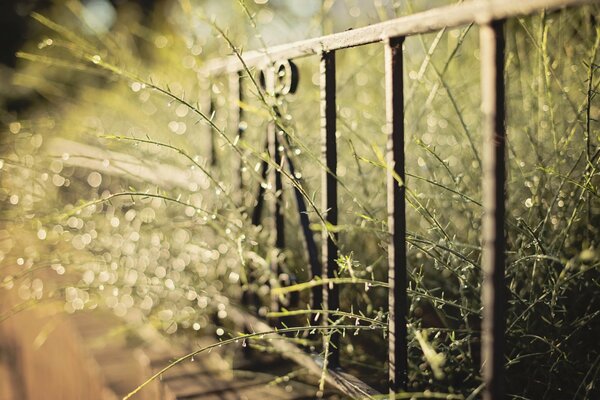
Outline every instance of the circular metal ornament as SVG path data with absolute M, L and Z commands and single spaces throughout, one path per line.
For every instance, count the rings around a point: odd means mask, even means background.
M 280 60 L 265 69 L 260 71 L 259 80 L 262 88 L 268 91 L 272 90 L 274 95 L 278 96 L 296 93 L 299 81 L 299 76 L 298 67 L 290 60 Z M 272 82 L 272 86 L 266 82 Z

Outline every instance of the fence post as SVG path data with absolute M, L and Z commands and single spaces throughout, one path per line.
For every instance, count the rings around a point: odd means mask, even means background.
M 230 100 L 233 106 L 232 118 L 230 118 L 231 130 L 237 132 L 236 142 L 239 142 L 242 138 L 245 132 L 244 117 L 244 112 L 242 107 L 243 97 L 243 82 L 242 80 L 243 74 L 242 70 L 229 75 L 229 86 Z M 244 187 L 243 176 L 243 163 L 242 156 L 239 157 L 237 167 L 233 172 L 233 182 L 232 189 L 238 193 L 240 204 L 243 202 L 243 195 L 242 195 Z
M 283 205 L 283 189 L 281 173 L 283 152 L 280 150 L 279 137 L 279 130 L 276 121 L 270 120 L 267 126 L 267 141 L 269 157 L 274 165 L 271 165 L 271 172 L 269 175 L 269 186 L 273 194 L 273 199 L 271 203 L 271 213 L 273 220 L 273 227 L 275 232 L 274 247 L 276 256 L 279 257 L 285 246 Z M 267 93 L 275 98 L 276 94 L 276 72 L 273 66 L 269 66 L 265 75 L 265 85 Z M 280 282 L 280 276 L 282 272 L 281 266 L 278 258 L 271 259 L 271 273 L 273 274 L 275 282 Z M 273 312 L 278 312 L 280 308 L 278 297 L 272 297 L 270 311 Z M 268 165 L 264 166 L 268 169 Z
M 302 192 L 298 187 L 294 186 L 294 190 L 298 214 L 306 248 L 307 260 L 310 266 L 310 277 L 311 279 L 322 274 L 322 269 L 318 254 L 317 246 L 313 236 L 313 232 L 310 227 L 310 222 L 305 201 Z M 311 288 L 310 307 L 314 309 L 320 309 L 322 306 L 322 288 L 318 286 Z M 295 180 L 295 184 L 302 187 L 302 179 L 296 175 L 296 170 L 290 154 L 287 155 L 287 163 L 290 175 Z
M 482 296 L 483 315 L 482 326 L 482 366 L 485 388 L 483 396 L 484 400 L 499 400 L 504 398 L 504 349 L 506 294 L 505 283 L 505 232 L 504 228 L 505 210 L 505 182 L 506 178 L 505 151 L 505 104 L 504 59 L 505 44 L 503 34 L 503 21 L 494 21 L 480 26 L 481 80 L 482 94 L 483 134 L 483 180 L 482 184 L 484 213 L 482 223 L 482 267 L 483 273 Z
M 321 56 L 320 69 L 322 157 L 325 168 L 322 174 L 322 206 L 327 224 L 331 226 L 336 226 L 338 222 L 337 193 L 337 176 L 336 103 L 336 85 L 335 52 L 323 52 Z M 322 232 L 322 270 L 323 278 L 335 278 L 337 274 L 337 233 L 329 230 L 325 225 Z M 339 310 L 339 290 L 337 285 L 323 285 L 323 310 Z M 339 366 L 339 344 L 340 338 L 338 333 L 334 333 L 330 336 L 328 364 L 332 367 Z M 323 324 L 333 324 L 337 316 L 324 312 L 323 319 Z
M 213 91 L 211 82 L 208 79 L 201 87 L 203 93 L 200 97 L 199 104 L 200 109 L 208 119 L 214 120 L 215 110 L 215 106 L 213 96 Z M 206 128 L 202 130 L 206 132 L 208 143 L 208 151 L 205 153 L 210 166 L 215 166 L 217 162 L 216 158 L 216 154 L 215 133 L 212 126 L 206 123 Z
M 407 377 L 407 281 L 406 235 L 405 196 L 404 115 L 403 70 L 403 37 L 386 39 L 385 48 L 386 117 L 387 129 L 387 196 L 388 230 L 390 236 L 388 248 L 388 302 L 389 306 L 388 329 L 389 393 L 394 394 L 401 390 L 406 390 Z

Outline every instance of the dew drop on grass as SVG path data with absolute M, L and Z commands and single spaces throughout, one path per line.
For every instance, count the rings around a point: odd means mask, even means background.
M 137 82 L 133 82 L 131 85 L 131 88 L 133 92 L 138 92 L 140 91 L 142 87 L 141 88 L 141 83 Z
M 55 186 L 60 187 L 64 185 L 66 180 L 65 178 L 60 175 L 56 174 L 52 176 L 52 182 Z
M 242 347 L 247 347 L 247 344 L 245 338 L 242 342 Z
M 42 49 L 53 44 L 53 40 L 49 38 L 48 38 L 38 43 L 38 49 Z
M 99 172 L 94 171 L 89 174 L 87 178 L 87 182 L 91 187 L 95 188 L 99 187 L 102 181 L 102 176 Z
M 190 359 L 191 362 L 194 362 L 195 360 L 193 354 Z

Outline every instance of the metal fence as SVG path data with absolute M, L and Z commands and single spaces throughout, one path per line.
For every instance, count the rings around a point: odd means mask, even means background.
M 320 258 L 311 232 L 302 189 L 298 184 L 294 186 L 300 220 L 313 277 L 335 278 L 337 270 L 337 234 L 326 228 L 326 224 L 337 225 L 336 76 L 336 52 L 349 48 L 379 42 L 385 47 L 385 74 L 387 141 L 387 203 L 389 239 L 388 252 L 389 316 L 388 320 L 389 394 L 401 392 L 407 388 L 407 314 L 408 310 L 405 203 L 405 188 L 401 183 L 405 179 L 404 135 L 403 41 L 405 37 L 474 23 L 480 27 L 480 41 L 483 135 L 483 166 L 482 187 L 484 211 L 481 230 L 483 283 L 482 288 L 483 319 L 482 324 L 482 371 L 484 386 L 483 398 L 489 400 L 504 399 L 504 350 L 506 291 L 504 281 L 505 257 L 505 178 L 506 174 L 505 143 L 504 20 L 541 11 L 594 3 L 598 0 L 483 0 L 439 8 L 365 27 L 234 56 L 209 62 L 201 72 L 201 78 L 205 80 L 221 75 L 228 75 L 237 100 L 242 100 L 242 76 L 254 69 L 260 70 L 260 81 L 265 91 L 272 96 L 294 92 L 297 85 L 297 69 L 291 60 L 312 55 L 320 57 L 320 87 L 321 139 L 323 168 L 321 204 L 325 219 Z M 340 307 L 337 286 L 323 285 L 313 288 L 310 307 L 314 309 L 336 310 Z M 376 392 L 355 378 L 342 375 L 330 369 L 335 385 L 350 396 L 362 394 L 366 397 Z M 279 250 L 285 247 L 283 208 L 280 194 L 271 205 L 275 238 L 273 245 Z M 266 145 L 272 161 L 279 167 L 282 163 L 277 126 L 274 118 L 268 124 Z M 263 178 L 268 180 L 275 193 L 282 193 L 282 168 L 270 168 L 265 160 L 262 167 Z M 329 367 L 339 366 L 339 335 L 331 336 L 327 360 Z M 252 218 L 253 224 L 259 224 L 265 191 L 261 186 Z M 335 314 L 321 317 L 322 324 L 335 323 Z M 241 101 L 235 101 L 237 121 L 242 119 Z M 293 163 L 288 159 L 286 164 L 291 176 L 295 176 Z M 280 275 L 280 266 L 273 262 L 272 270 L 276 277 Z M 278 309 L 275 301 L 270 309 Z M 309 357 L 300 362 L 311 362 Z M 241 175 L 238 184 L 242 186 Z

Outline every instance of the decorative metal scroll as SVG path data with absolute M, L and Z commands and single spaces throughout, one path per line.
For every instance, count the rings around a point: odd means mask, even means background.
M 302 180 L 296 173 L 296 169 L 289 150 L 292 145 L 283 128 L 274 120 L 267 125 L 267 133 L 264 147 L 268 152 L 271 162 L 275 164 L 268 175 L 269 163 L 266 159 L 261 164 L 261 176 L 263 181 L 268 178 L 275 195 L 275 200 L 271 205 L 270 211 L 274 217 L 274 227 L 275 234 L 274 247 L 279 250 L 283 250 L 285 243 L 284 225 L 282 201 L 283 192 L 281 178 L 281 169 L 286 168 L 289 176 L 294 180 L 293 190 L 302 231 L 308 260 L 311 267 L 312 277 L 321 275 L 321 265 L 318 258 L 317 247 L 310 226 L 306 203 L 299 188 L 302 187 Z M 298 68 L 292 61 L 284 60 L 277 62 L 261 71 L 259 75 L 259 82 L 266 93 L 281 101 L 284 96 L 293 94 L 297 91 L 299 80 L 299 73 Z M 265 185 L 259 185 L 256 196 L 256 203 L 252 215 L 252 222 L 255 226 L 260 224 L 264 205 Z M 295 277 L 290 274 L 284 274 L 282 266 L 275 259 L 271 266 L 273 274 L 279 279 L 279 285 L 288 285 L 295 282 Z M 321 308 L 322 296 L 320 288 L 316 288 L 312 293 L 311 305 Z M 288 306 L 297 306 L 300 297 L 295 292 L 288 300 Z M 280 307 L 275 298 L 271 305 L 271 311 L 277 311 Z M 278 106 L 274 104 L 274 114 L 277 119 L 281 116 Z M 286 141 L 284 146 L 281 140 Z

